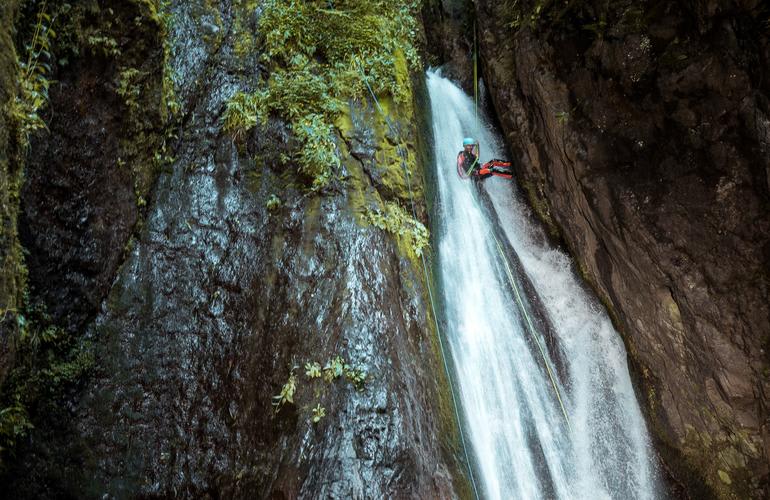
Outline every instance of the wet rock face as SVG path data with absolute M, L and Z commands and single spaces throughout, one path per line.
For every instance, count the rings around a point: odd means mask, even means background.
M 453 425 L 438 408 L 445 397 L 441 368 L 432 339 L 422 276 L 400 253 L 390 234 L 362 225 L 351 209 L 349 192 L 342 188 L 321 196 L 297 190 L 291 167 L 277 161 L 291 141 L 286 125 L 275 120 L 239 144 L 222 131 L 220 118 L 227 100 L 236 92 L 255 88 L 261 75 L 257 65 L 246 64 L 235 54 L 232 24 L 236 8 L 202 1 L 172 3 L 171 61 L 182 109 L 174 164 L 159 176 L 148 202 L 147 215 L 108 291 L 92 291 L 102 302 L 95 321 L 87 327 L 87 336 L 96 344 L 97 372 L 69 407 L 72 417 L 60 439 L 40 443 L 25 459 L 26 476 L 37 479 L 13 486 L 20 497 L 147 498 L 179 496 L 202 498 L 455 498 L 457 465 L 451 457 Z M 369 374 L 360 392 L 345 376 L 329 381 L 305 376 L 305 363 L 325 364 L 337 356 Z M 271 403 L 294 374 L 296 390 L 278 412 Z M 78 181 L 71 171 L 61 171 L 51 180 L 30 176 L 30 194 L 38 183 Z M 123 177 L 111 178 L 112 198 L 128 197 Z M 57 269 L 58 254 L 46 256 L 44 269 Z M 318 404 L 326 414 L 315 424 L 311 420 Z M 53 129 L 49 149 L 54 152 L 60 132 Z M 268 209 L 270 195 L 278 195 L 282 204 Z M 90 231 L 98 219 L 91 215 L 83 222 Z M 361 130 L 359 135 L 372 137 L 374 132 Z M 60 232 L 57 243 L 69 242 Z M 367 127 L 365 119 L 353 127 Z
M 144 194 L 143 178 L 151 169 L 160 130 L 160 82 L 162 75 L 162 44 L 158 27 L 136 3 L 127 2 L 123 5 L 89 11 L 85 20 L 62 14 L 56 28 L 75 41 L 87 30 L 98 34 L 111 49 L 82 42 L 76 49 L 83 57 L 74 57 L 66 52 L 72 47 L 60 46 L 61 59 L 71 58 L 71 63 L 58 67 L 52 78 L 58 83 L 51 87 L 47 129 L 32 138 L 25 174 L 20 221 L 21 240 L 27 252 L 26 262 L 33 295 L 45 303 L 48 311 L 57 323 L 73 332 L 81 329 L 96 312 L 101 301 L 111 285 L 140 212 L 138 197 Z M 138 92 L 131 105 L 127 104 L 126 89 Z M 137 72 L 133 78 L 125 77 L 131 72 Z
M 468 32 L 472 33 L 473 17 L 472 7 L 462 0 L 428 0 L 423 2 L 422 15 L 426 38 L 426 50 L 436 60 L 428 61 L 434 65 L 442 64 L 443 75 L 454 80 L 463 88 L 469 91 L 473 90 L 473 39 L 466 36 Z
M 82 326 L 88 315 L 94 313 L 102 297 L 108 290 L 138 214 L 130 172 L 117 166 L 118 132 L 121 120 L 117 112 L 122 104 L 113 93 L 102 89 L 106 84 L 97 76 L 102 72 L 95 68 L 77 75 L 74 82 L 66 80 L 53 91 L 52 102 L 58 107 L 50 126 L 51 136 L 35 142 L 35 152 L 26 170 L 27 181 L 23 193 L 22 240 L 29 253 L 27 263 L 30 269 L 31 286 L 51 305 L 50 313 L 73 329 Z
M 94 332 L 100 339 L 101 374 L 89 388 L 78 406 L 77 433 L 91 452 L 82 465 L 89 472 L 67 487 L 95 496 L 100 493 L 166 495 L 175 489 L 188 495 L 217 494 L 228 497 L 334 497 L 431 496 L 452 491 L 446 468 L 435 462 L 440 453 L 436 432 L 426 430 L 425 369 L 412 364 L 411 357 L 424 346 L 424 305 L 401 279 L 413 279 L 386 236 L 375 230 L 362 230 L 344 209 L 344 199 L 303 202 L 292 198 L 284 208 L 269 214 L 264 205 L 270 183 L 255 193 L 249 189 L 248 170 L 228 137 L 208 137 L 181 159 L 195 170 L 192 174 L 162 176 L 147 229 L 130 256 Z M 305 362 L 324 362 L 339 354 L 351 365 L 365 367 L 372 377 L 361 393 L 343 379 L 330 383 L 305 377 Z M 270 404 L 296 365 L 297 392 L 277 414 Z M 311 409 L 320 403 L 328 414 L 318 424 L 311 423 Z
M 768 357 L 770 258 L 770 211 L 768 146 L 770 75 L 767 70 L 770 48 L 759 2 L 681 2 L 613 4 L 611 13 L 592 1 L 560 18 L 547 11 L 534 23 L 511 29 L 511 12 L 500 1 L 477 1 L 484 74 L 509 146 L 519 164 L 519 178 L 541 204 L 541 215 L 555 223 L 589 280 L 605 300 L 624 336 L 639 379 L 640 397 L 646 404 L 650 425 L 668 470 L 694 496 L 763 497 L 769 494 L 770 424 L 767 411 L 770 365 Z M 524 2 L 522 13 L 529 14 L 535 3 Z

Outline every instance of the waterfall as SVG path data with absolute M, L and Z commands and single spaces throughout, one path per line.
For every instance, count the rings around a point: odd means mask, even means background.
M 466 135 L 480 141 L 481 162 L 502 156 L 497 137 L 482 116 L 476 124 L 473 100 L 437 72 L 429 72 L 427 78 L 432 110 L 439 214 L 433 228 L 437 249 L 446 336 L 451 354 L 475 476 L 482 496 L 492 499 L 604 499 L 645 499 L 662 497 L 656 462 L 629 376 L 624 347 L 602 307 L 582 287 L 567 256 L 548 245 L 508 180 L 492 177 L 482 182 L 477 189 L 472 181 L 460 179 L 456 172 L 456 156 Z M 523 305 L 516 300 L 514 286 L 525 296 Z M 512 285 L 507 272 L 514 268 Z M 505 240 L 502 248 L 495 240 Z

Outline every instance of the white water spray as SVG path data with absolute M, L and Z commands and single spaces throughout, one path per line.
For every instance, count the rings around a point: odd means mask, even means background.
M 464 411 L 466 433 L 470 440 L 480 492 L 490 499 L 650 499 L 662 496 L 645 425 L 630 381 L 624 349 L 605 312 L 585 293 L 564 254 L 547 246 L 507 180 L 489 177 L 483 184 L 507 238 L 537 296 L 531 298 L 551 326 L 552 348 L 543 356 L 533 343 L 525 318 L 512 295 L 501 253 L 494 242 L 492 222 L 474 192 L 473 182 L 457 177 L 455 158 L 465 135 L 480 140 L 482 162 L 501 155 L 496 138 L 482 116 L 476 125 L 473 101 L 451 82 L 431 71 L 427 78 L 432 108 L 440 219 L 435 228 L 448 338 Z M 560 367 L 552 384 L 544 364 Z M 561 395 L 570 425 L 562 412 L 553 383 Z M 547 341 L 541 328 L 535 334 L 543 346 Z

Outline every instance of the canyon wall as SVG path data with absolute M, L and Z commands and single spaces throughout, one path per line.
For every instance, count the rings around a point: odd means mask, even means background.
M 768 417 L 770 307 L 767 300 L 770 281 L 770 157 L 768 9 L 756 1 L 640 2 L 511 2 L 480 0 L 475 3 L 482 72 L 522 186 L 528 191 L 535 210 L 575 257 L 581 272 L 605 303 L 625 341 L 654 439 L 670 476 L 689 497 L 764 498 L 769 494 L 770 432 Z
M 420 260 L 391 217 L 415 230 L 426 218 L 423 172 L 425 146 L 416 134 L 427 118 L 411 110 L 424 91 L 421 74 L 416 75 L 408 102 L 399 104 L 380 94 L 387 119 L 366 95 L 348 100 L 334 131 L 340 170 L 325 188 L 312 190 L 293 162 L 297 135 L 279 115 L 236 136 L 223 129 L 223 114 L 236 93 L 253 91 L 268 77 L 260 52 L 242 47 L 254 38 L 263 10 L 258 2 L 177 1 L 160 13 L 154 1 L 79 3 L 61 14 L 70 50 L 59 54 L 46 129 L 33 136 L 22 197 L 21 234 L 27 253 L 31 302 L 77 346 L 82 374 L 49 402 L 29 409 L 35 427 L 20 444 L 3 480 L 17 498 L 187 497 L 268 498 L 372 497 L 451 498 L 468 494 L 456 427 Z M 410 204 L 409 183 L 415 195 L 417 221 L 405 215 Z

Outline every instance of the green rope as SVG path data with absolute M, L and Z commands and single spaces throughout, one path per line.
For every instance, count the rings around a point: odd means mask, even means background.
M 514 278 L 512 274 L 508 260 L 496 235 L 491 231 L 501 257 L 505 265 L 506 273 L 516 298 L 517 303 L 525 318 L 528 328 L 529 333 L 536 343 L 539 350 L 552 386 L 556 395 L 568 428 L 571 433 L 571 428 L 570 421 L 563 402 L 551 368 L 548 362 L 543 348 L 534 330 L 534 327 L 524 305 Z M 478 91 L 477 54 L 478 50 L 477 45 L 477 33 L 476 24 L 474 20 L 473 62 L 475 121 L 475 126 L 478 130 Z M 478 157 L 466 174 L 469 175 L 473 168 L 478 162 Z
M 467 172 L 465 173 L 466 177 L 470 176 L 470 174 L 474 168 L 478 163 L 478 156 L 476 156 L 476 158 L 469 168 Z
M 478 129 L 478 86 L 477 53 L 477 37 L 476 22 L 474 21 L 473 33 L 474 37 L 473 50 L 473 65 L 474 63 L 473 72 L 474 87 L 475 119 L 475 128 Z
M 479 500 L 480 498 L 468 453 L 463 431 L 458 404 L 452 377 L 446 359 L 446 350 L 442 338 L 441 332 L 437 318 L 435 303 L 424 254 L 420 255 L 424 277 L 429 294 L 429 299 L 433 318 L 442 356 L 442 361 L 447 379 L 450 386 L 450 390 L 452 402 L 457 423 L 459 427 L 461 444 L 465 460 L 475 499 Z M 377 107 L 384 119 L 391 133 L 395 138 L 400 136 L 394 128 L 380 104 L 367 79 L 365 74 L 360 66 L 358 68 L 363 80 Z M 413 191 L 411 186 L 410 173 L 405 162 L 402 161 L 402 166 L 404 170 L 409 194 L 412 213 L 415 220 L 417 220 Z M 399 141 L 399 154 L 403 155 L 403 151 Z
M 496 244 L 499 253 L 504 263 L 507 276 L 516 298 L 517 303 L 525 318 L 529 333 L 535 342 L 539 350 L 549 378 L 556 395 L 568 429 L 571 433 L 571 427 L 569 418 L 554 376 L 544 350 L 537 336 L 532 322 L 527 312 L 522 299 L 511 270 L 509 262 L 496 235 L 491 232 Z

